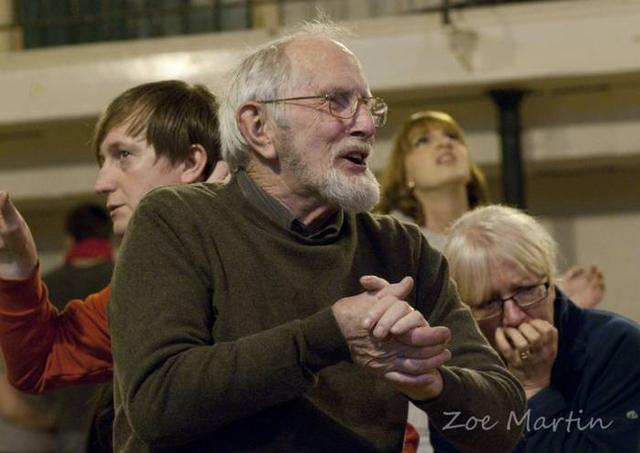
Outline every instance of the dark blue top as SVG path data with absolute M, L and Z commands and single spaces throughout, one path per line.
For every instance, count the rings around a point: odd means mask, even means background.
M 634 322 L 617 314 L 593 309 L 581 309 L 556 288 L 554 323 L 559 332 L 559 343 L 558 354 L 552 370 L 550 386 L 536 394 L 528 403 L 528 411 L 524 418 L 512 417 L 505 429 L 514 429 L 519 423 L 525 427 L 525 436 L 514 452 L 625 452 L 640 453 L 640 326 Z M 430 426 L 432 444 L 436 453 L 458 451 Z

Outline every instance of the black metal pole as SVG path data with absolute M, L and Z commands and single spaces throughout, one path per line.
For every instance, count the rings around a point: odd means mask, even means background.
M 450 8 L 449 1 L 447 0 L 443 0 L 442 3 L 442 21 L 444 25 L 448 25 L 451 23 L 450 16 Z
M 521 124 L 520 107 L 522 99 L 527 93 L 523 90 L 493 90 L 489 93 L 499 110 L 499 129 L 501 140 L 502 162 L 502 180 L 504 199 L 506 204 L 522 209 L 526 208 L 525 179 L 523 168 L 521 148 Z

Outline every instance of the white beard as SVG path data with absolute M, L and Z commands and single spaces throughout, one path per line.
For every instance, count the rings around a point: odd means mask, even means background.
M 353 176 L 347 176 L 337 169 L 331 166 L 327 171 L 325 184 L 319 188 L 320 194 L 328 201 L 337 204 L 347 211 L 354 212 L 365 212 L 371 209 L 378 203 L 380 195 L 379 184 L 369 167 L 363 175 Z
M 328 203 L 342 208 L 347 211 L 356 213 L 369 211 L 378 203 L 380 196 L 379 183 L 369 168 L 361 175 L 347 176 L 332 165 L 340 150 L 334 152 L 324 171 L 315 171 L 284 140 L 279 146 L 281 165 L 288 168 L 295 177 L 300 185 L 308 190 L 314 191 Z M 363 145 L 368 149 L 369 145 Z

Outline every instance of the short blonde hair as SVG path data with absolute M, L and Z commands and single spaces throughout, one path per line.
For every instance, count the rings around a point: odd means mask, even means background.
M 491 205 L 467 212 L 452 225 L 444 248 L 444 254 L 449 261 L 451 276 L 456 282 L 462 299 L 467 302 L 480 302 L 490 297 L 489 263 L 491 258 L 497 258 L 519 266 L 525 273 L 547 278 L 551 283 L 556 273 L 557 245 L 546 229 L 531 216 L 519 210 L 509 207 L 497 205 Z

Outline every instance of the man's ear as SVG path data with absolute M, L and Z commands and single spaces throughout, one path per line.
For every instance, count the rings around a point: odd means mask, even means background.
M 246 102 L 239 107 L 237 114 L 237 123 L 240 131 L 251 148 L 263 158 L 267 160 L 277 159 L 277 155 L 271 134 L 271 125 L 266 119 L 263 105 L 256 102 Z
M 208 157 L 206 150 L 201 144 L 191 144 L 189 155 L 186 160 L 182 164 L 183 168 L 180 177 L 180 182 L 188 184 L 205 180 L 203 173 L 206 166 Z

